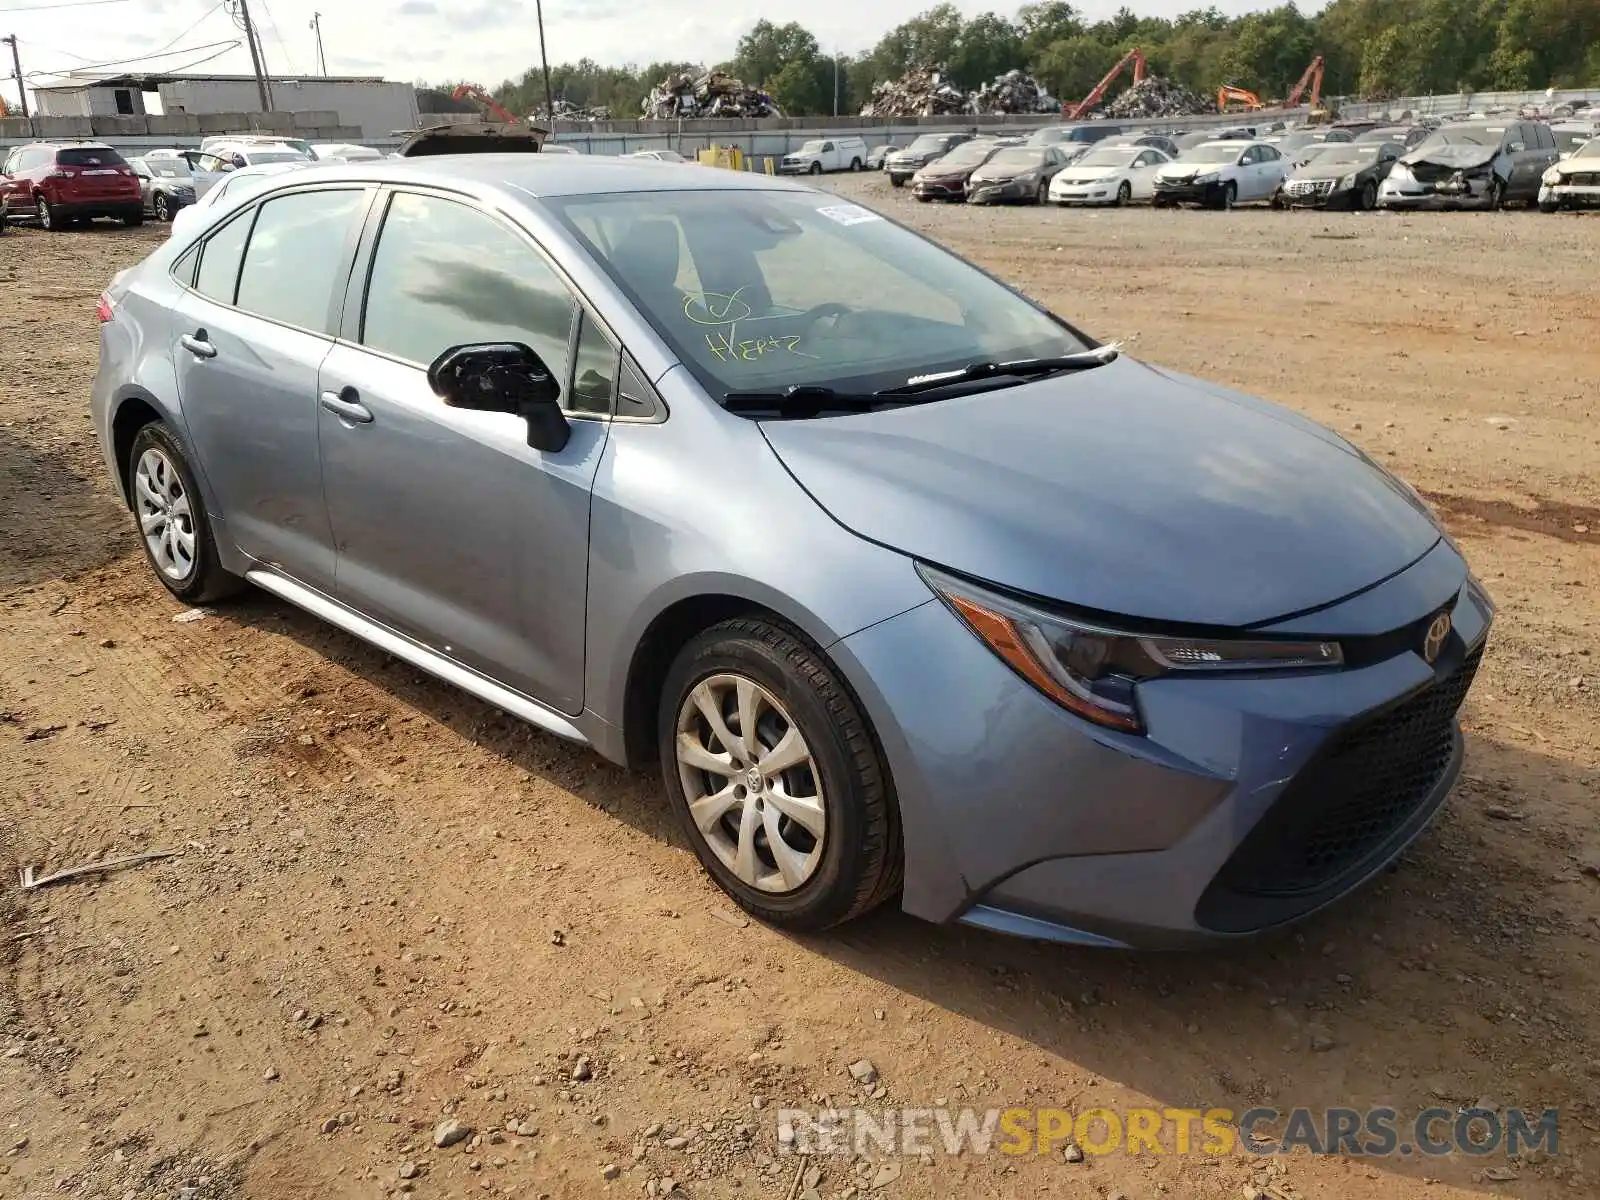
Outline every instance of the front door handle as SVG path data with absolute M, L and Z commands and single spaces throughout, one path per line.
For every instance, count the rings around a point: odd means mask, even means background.
M 357 423 L 371 423 L 374 419 L 373 413 L 359 400 L 359 393 L 353 388 L 348 387 L 338 393 L 326 391 L 321 393 L 320 402 L 323 408 L 345 421 Z
M 208 339 L 206 331 L 202 329 L 193 334 L 185 334 L 180 337 L 180 345 L 186 350 L 197 357 L 205 359 L 215 358 L 218 353 L 217 348 Z

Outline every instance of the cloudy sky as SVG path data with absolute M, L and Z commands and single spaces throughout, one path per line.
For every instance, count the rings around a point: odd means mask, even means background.
M 380 74 L 399 80 L 467 78 L 492 86 L 538 62 L 538 37 L 533 0 L 249 0 L 253 18 L 261 25 L 269 69 L 275 74 L 310 73 L 314 64 L 311 16 L 320 9 L 329 71 L 336 74 Z M 932 0 L 763 0 L 759 5 L 698 3 L 691 0 L 545 0 L 544 18 L 551 62 L 587 57 L 613 64 L 662 60 L 715 61 L 730 57 L 738 37 L 757 17 L 806 23 L 828 51 L 856 52 L 868 49 L 887 28 L 932 5 Z M 70 4 L 65 0 L 0 0 L 0 32 L 18 35 L 25 72 L 58 71 L 175 50 L 128 66 L 140 70 L 183 70 L 239 35 L 225 9 L 214 0 L 102 0 Z M 222 73 L 248 73 L 250 60 L 242 45 L 192 69 Z M 1202 6 L 1202 0 L 1142 0 L 1134 9 L 1167 15 Z M 1114 12 L 1121 0 L 1081 0 L 1079 7 L 1092 19 Z M 956 0 L 963 11 L 1012 11 L 1018 4 Z M 1214 0 L 1223 11 L 1237 12 L 1270 6 L 1257 0 Z

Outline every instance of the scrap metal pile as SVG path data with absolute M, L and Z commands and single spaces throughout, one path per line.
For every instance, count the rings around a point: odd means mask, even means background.
M 999 76 L 973 93 L 971 97 L 970 111 L 979 114 L 1033 114 L 1058 112 L 1060 105 L 1037 80 L 1017 68 Z
M 1129 88 L 1102 107 L 1096 115 L 1125 120 L 1183 116 L 1208 114 L 1216 111 L 1216 105 L 1167 77 L 1151 75 Z
M 859 114 L 864 117 L 898 117 L 937 116 L 970 113 L 972 99 L 936 69 L 913 69 L 898 80 L 880 82 L 874 85 L 870 99 Z
M 654 88 L 643 104 L 643 116 L 648 119 L 704 118 L 749 118 L 782 117 L 783 113 L 771 96 L 725 73 L 713 70 L 696 76 L 686 72 L 670 75 Z
M 611 119 L 610 110 L 604 106 L 581 106 L 566 100 L 557 98 L 554 103 L 554 119 L 559 121 L 580 122 L 606 121 Z M 535 122 L 550 118 L 541 105 L 529 118 Z

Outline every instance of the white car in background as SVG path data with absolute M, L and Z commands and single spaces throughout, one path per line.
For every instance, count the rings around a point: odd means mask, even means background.
M 1270 200 L 1291 166 L 1274 145 L 1261 141 L 1234 140 L 1203 143 L 1185 151 L 1175 160 L 1159 167 L 1155 173 L 1153 202 L 1157 207 L 1191 203 L 1205 207 L 1228 210 L 1238 203 Z
M 1538 206 L 1541 212 L 1551 213 L 1563 208 L 1600 208 L 1600 136 L 1596 136 L 1563 157 L 1544 171 L 1538 196 Z
M 206 211 L 220 204 L 229 203 L 248 193 L 264 180 L 281 173 L 316 166 L 317 162 L 296 156 L 293 161 L 268 163 L 235 169 L 220 177 L 219 181 L 202 194 L 195 204 L 184 207 L 174 214 L 168 237 L 176 237 L 196 222 L 203 220 Z
M 1053 204 L 1120 205 L 1151 199 L 1154 193 L 1154 181 L 1157 169 L 1173 161 L 1166 153 L 1154 147 L 1138 145 L 1102 146 L 1093 148 L 1055 176 L 1051 183 L 1048 198 Z
M 545 154 L 576 155 L 582 153 L 573 147 L 555 143 L 545 142 L 538 153 Z
M 782 174 L 819 174 L 827 172 L 864 170 L 871 152 L 861 136 L 807 140 L 798 149 L 782 156 L 777 169 Z
M 660 162 L 670 164 L 685 164 L 693 161 L 674 151 L 657 149 L 658 150 L 642 150 L 631 153 L 626 156 L 631 159 Z
M 313 156 L 320 161 L 364 162 L 381 160 L 384 156 L 382 152 L 373 148 L 354 144 L 338 143 L 312 143 L 311 148 Z

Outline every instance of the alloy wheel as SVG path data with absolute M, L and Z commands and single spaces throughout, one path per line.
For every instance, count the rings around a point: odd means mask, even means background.
M 41 230 L 49 231 L 53 229 L 54 225 L 52 209 L 48 201 L 42 196 L 37 199 L 37 212 Z
M 676 725 L 675 750 L 678 771 L 691 818 L 709 850 L 745 885 L 768 894 L 792 893 L 811 880 L 821 862 L 828 827 L 820 773 L 807 741 L 787 709 L 765 687 L 742 675 L 721 672 L 701 680 L 682 701 Z
M 160 449 L 150 448 L 140 457 L 135 470 L 134 487 L 137 514 L 141 532 L 152 560 L 159 571 L 175 582 L 186 581 L 195 571 L 198 547 L 191 503 L 175 465 Z
M 165 194 L 158 194 L 154 201 L 155 216 L 158 221 L 165 222 L 171 219 L 168 200 Z

